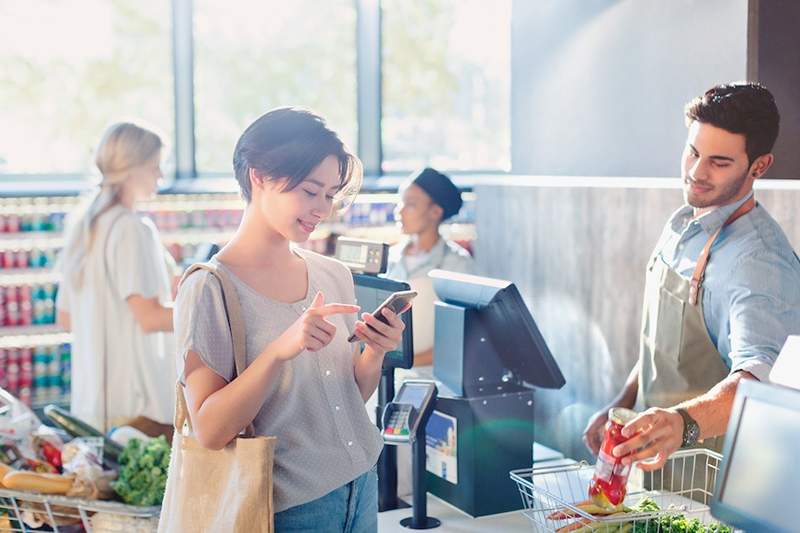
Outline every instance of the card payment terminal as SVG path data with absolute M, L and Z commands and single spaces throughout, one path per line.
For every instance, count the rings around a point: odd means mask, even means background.
M 413 516 L 401 520 L 401 525 L 411 529 L 430 529 L 440 526 L 440 521 L 427 515 L 426 462 L 426 425 L 436 403 L 438 389 L 433 381 L 423 380 L 407 380 L 402 384 L 393 401 L 387 404 L 383 414 L 383 428 L 382 432 L 385 443 L 397 445 L 412 444 Z

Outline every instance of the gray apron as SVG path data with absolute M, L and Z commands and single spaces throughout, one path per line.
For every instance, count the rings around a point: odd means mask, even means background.
M 692 278 L 688 281 L 661 260 L 658 252 L 650 259 L 646 279 L 640 347 L 639 398 L 645 408 L 657 407 L 667 408 L 704 394 L 728 376 L 730 372 L 709 336 L 705 323 L 702 305 L 702 282 L 712 246 L 723 228 L 754 208 L 756 203 L 752 197 L 738 208 L 715 233 L 710 236 L 699 257 Z M 693 476 L 692 487 L 709 492 L 713 491 L 713 479 L 706 480 L 706 462 L 698 460 L 681 467 L 680 476 L 664 470 L 663 476 L 653 475 L 653 489 L 676 490 L 687 488 L 689 475 Z M 723 436 L 701 441 L 696 447 L 722 452 Z

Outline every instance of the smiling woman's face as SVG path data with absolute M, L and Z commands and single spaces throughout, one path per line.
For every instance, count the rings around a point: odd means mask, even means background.
M 309 173 L 307 177 L 293 189 L 288 191 L 284 190 L 286 180 L 264 180 L 261 186 L 253 185 L 252 205 L 258 209 L 263 220 L 275 231 L 292 242 L 303 242 L 307 240 L 318 224 L 331 215 L 336 194 L 341 188 L 340 166 L 337 158 L 333 155 L 329 155 Z

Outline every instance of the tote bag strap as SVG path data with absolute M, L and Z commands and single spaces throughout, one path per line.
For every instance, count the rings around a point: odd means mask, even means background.
M 246 368 L 246 347 L 245 326 L 241 306 L 236 291 L 228 275 L 213 262 L 192 264 L 186 271 L 180 281 L 180 285 L 192 274 L 199 270 L 206 270 L 218 280 L 222 289 L 223 301 L 232 339 L 236 377 L 242 374 Z M 188 423 L 191 431 L 192 428 L 181 384 L 177 382 L 176 391 L 177 397 L 176 401 L 175 426 L 177 431 L 182 431 L 184 423 Z M 256 434 L 252 421 L 245 430 L 244 435 L 250 438 Z

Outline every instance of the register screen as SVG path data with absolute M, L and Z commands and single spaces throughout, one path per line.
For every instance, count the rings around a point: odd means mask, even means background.
M 800 484 L 800 460 L 797 455 L 800 430 L 800 418 L 796 411 L 751 398 L 747 398 L 743 407 L 735 442 L 730 454 L 727 476 L 718 496 L 721 502 L 745 512 L 754 518 L 763 520 L 788 530 L 793 530 L 797 525 L 797 508 L 798 496 L 796 487 Z

